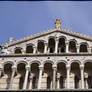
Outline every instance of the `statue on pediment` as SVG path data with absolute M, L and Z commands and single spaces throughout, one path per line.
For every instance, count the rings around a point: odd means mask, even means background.
M 61 27 L 61 23 L 60 19 L 56 19 L 55 26 L 55 28 L 60 29 Z

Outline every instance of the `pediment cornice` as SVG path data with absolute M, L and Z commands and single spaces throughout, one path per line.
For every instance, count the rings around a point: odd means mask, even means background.
M 50 34 L 55 32 L 59 32 L 72 36 L 80 38 L 85 40 L 92 41 L 92 37 L 82 34 L 78 33 L 79 32 L 74 32 L 70 30 L 62 29 L 63 28 L 58 29 L 54 28 L 55 29 L 46 30 L 48 31 L 41 32 L 37 34 L 31 35 L 27 37 L 25 37 L 21 39 L 14 41 L 11 43 L 7 43 L 7 45 L 8 47 L 18 44 L 31 40 L 37 38 Z

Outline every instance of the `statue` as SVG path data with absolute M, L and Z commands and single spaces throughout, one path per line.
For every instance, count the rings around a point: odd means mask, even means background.
M 61 23 L 60 19 L 56 19 L 55 26 L 55 28 L 60 29 L 61 27 Z

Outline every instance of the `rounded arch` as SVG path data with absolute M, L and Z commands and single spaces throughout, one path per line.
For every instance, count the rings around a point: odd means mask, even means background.
M 69 42 L 73 41 L 74 43 L 75 41 L 76 45 L 78 44 L 77 40 L 73 39 L 70 39 Z
M 77 60 L 73 60 L 69 63 L 71 67 L 72 62 L 73 64 L 74 62 L 80 64 L 78 65 L 82 65 L 81 61 Z
M 54 36 L 50 36 L 49 35 L 48 40 L 52 38 L 55 40 L 56 37 Z
M 81 43 L 80 44 L 80 52 L 88 52 L 88 49 L 87 48 L 89 47 L 87 43 L 88 42 L 83 42 Z
M 26 53 L 33 53 L 33 48 L 34 44 L 30 43 L 26 45 Z
M 89 46 L 87 42 L 81 42 L 80 45 L 84 44 L 85 45 L 86 45 L 88 49 Z
M 67 40 L 66 36 L 59 36 L 59 39 L 62 38 L 66 40 Z
M 55 42 L 56 44 L 55 38 L 57 37 L 51 36 L 50 36 L 48 40 L 48 47 L 49 53 L 54 53 L 55 51 Z
M 37 45 L 37 53 L 44 53 L 45 44 L 43 43 L 46 41 L 42 40 L 38 40 Z
M 29 43 L 27 44 L 25 45 L 27 46 L 31 46 L 29 45 L 34 46 L 34 44 L 33 43 Z
M 69 42 L 69 51 L 72 52 L 77 52 L 77 47 L 76 49 L 77 41 L 74 39 L 70 39 Z
M 90 59 L 83 61 L 84 66 L 86 62 L 87 63 L 89 63 L 87 62 L 92 63 L 92 60 Z
M 19 61 L 18 60 L 16 64 L 17 66 L 21 63 L 24 63 L 25 65 L 29 65 L 27 64 L 29 63 L 23 60 Z
M 68 65 L 67 61 L 63 60 L 60 60 L 55 63 L 57 65 L 60 63 L 65 63 L 63 64 Z
M 66 43 L 66 37 L 64 36 L 60 36 L 58 42 L 59 40 L 58 45 L 58 53 L 64 53 L 66 50 L 66 46 L 65 41 Z
M 16 64 L 12 61 L 5 61 L 3 64 L 3 66 L 7 64 L 11 64 L 12 66 Z
M 50 63 L 50 64 L 54 65 L 54 62 L 51 60 L 47 60 L 42 63 L 44 66 L 46 63 Z
M 14 52 L 15 54 L 19 54 L 22 53 L 22 48 L 20 47 L 15 47 Z
M 32 63 L 38 63 L 36 64 L 41 65 L 41 62 L 37 60 L 32 60 L 34 61 L 30 61 L 29 64 L 30 65 L 34 64 Z
M 43 39 L 37 41 L 39 42 L 37 43 L 41 42 L 45 42 L 45 40 L 41 40 Z

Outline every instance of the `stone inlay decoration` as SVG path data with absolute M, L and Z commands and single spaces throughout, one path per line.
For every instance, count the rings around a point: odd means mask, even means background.
M 91 89 L 92 87 L 92 37 L 91 37 L 75 32 L 64 29 L 61 26 L 61 21 L 60 19 L 56 19 L 54 28 L 37 34 L 36 35 L 32 35 L 28 37 L 25 37 L 22 39 L 14 41 L 13 37 L 10 37 L 8 41 L 2 46 L 0 46 L 0 52 L 1 50 L 0 57 L 0 90 L 7 90 L 5 89 L 12 90 L 20 90 L 20 89 L 24 90 L 28 90 L 49 89 L 55 90 L 56 89 Z

